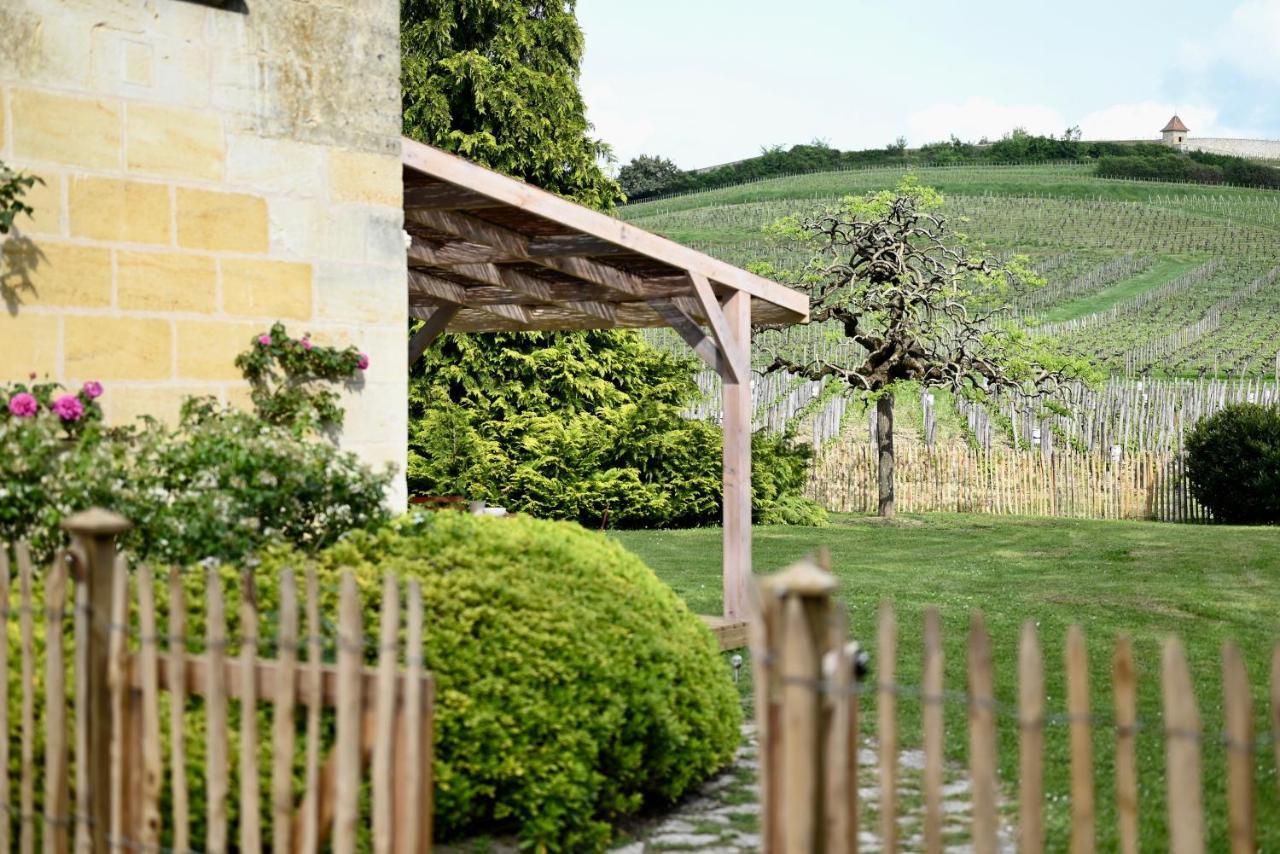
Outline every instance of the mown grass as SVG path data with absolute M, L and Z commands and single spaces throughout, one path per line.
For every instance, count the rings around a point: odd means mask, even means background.
M 1272 645 L 1280 635 L 1280 531 L 1274 529 L 1041 519 L 941 514 L 906 518 L 890 526 L 863 517 L 840 517 L 830 529 L 758 528 L 755 534 L 755 565 L 761 573 L 778 569 L 821 545 L 829 548 L 851 616 L 851 634 L 866 643 L 873 639 L 876 604 L 887 599 L 897 608 L 900 630 L 898 680 L 906 685 L 920 684 L 922 610 L 936 604 L 943 619 L 948 689 L 965 689 L 965 639 L 971 612 L 982 610 L 994 645 L 998 700 L 1016 703 L 1017 638 L 1023 621 L 1036 621 L 1044 650 L 1049 710 L 1064 712 L 1063 645 L 1068 625 L 1079 622 L 1088 634 L 1092 707 L 1102 721 L 1111 716 L 1110 665 L 1114 639 L 1124 633 L 1133 639 L 1140 683 L 1139 712 L 1146 724 L 1138 739 L 1144 850 L 1165 850 L 1164 759 L 1158 678 L 1161 642 L 1173 633 L 1184 640 L 1206 731 L 1222 731 L 1220 661 L 1222 643 L 1232 638 L 1241 646 L 1255 694 L 1258 732 L 1266 732 L 1265 689 Z M 699 613 L 720 612 L 720 530 L 621 532 L 614 536 L 639 555 Z M 1065 727 L 1054 726 L 1047 733 L 1046 782 L 1050 850 L 1066 850 L 1069 824 L 1069 749 Z M 1204 789 L 1210 849 L 1227 851 L 1224 750 L 1212 735 L 1204 744 Z M 1261 850 L 1280 849 L 1280 794 L 1272 746 L 1266 741 L 1257 758 L 1258 822 Z M 1100 726 L 1095 733 L 1099 850 L 1115 850 L 1113 731 Z M 1000 719 L 1000 769 L 1007 796 L 1017 798 L 1017 729 L 1012 719 Z M 955 761 L 965 761 L 967 737 L 964 708 L 950 706 L 946 725 L 947 749 Z M 919 743 L 919 704 L 905 697 L 899 703 L 904 742 Z
M 1070 320 L 1110 309 L 1114 306 L 1132 299 L 1144 292 L 1163 285 L 1200 265 L 1207 259 L 1203 256 L 1164 256 L 1145 271 L 1138 275 L 1077 299 L 1058 304 L 1044 314 L 1042 319 L 1046 322 L 1056 322 Z

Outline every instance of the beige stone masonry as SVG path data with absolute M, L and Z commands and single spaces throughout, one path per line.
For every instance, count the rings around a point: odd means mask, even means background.
M 116 424 L 147 414 L 172 421 L 184 396 L 200 393 L 248 407 L 248 390 L 233 360 L 277 319 L 294 335 L 311 332 L 317 342 L 358 346 L 372 361 L 361 385 L 343 396 L 350 410 L 341 442 L 371 462 L 393 461 L 403 472 L 407 428 L 406 291 L 401 203 L 398 3 L 392 0 L 326 5 L 322 15 L 311 0 L 248 3 L 246 13 L 199 3 L 103 0 L 0 0 L 0 160 L 44 179 L 26 197 L 36 210 L 0 248 L 0 277 L 14 310 L 0 313 L 0 380 L 25 380 L 30 373 L 75 385 L 90 379 L 103 381 L 105 415 Z M 402 480 L 390 500 L 403 501 Z

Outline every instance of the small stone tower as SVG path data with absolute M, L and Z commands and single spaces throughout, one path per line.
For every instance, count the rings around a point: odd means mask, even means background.
M 1184 143 L 1190 131 L 1176 114 L 1168 121 L 1168 122 L 1161 131 L 1163 143 L 1175 147 L 1181 147 Z

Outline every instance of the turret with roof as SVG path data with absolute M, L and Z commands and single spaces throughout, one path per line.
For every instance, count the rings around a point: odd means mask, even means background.
M 1181 146 L 1186 140 L 1189 130 L 1182 121 L 1179 116 L 1175 114 L 1162 129 L 1162 141 L 1166 144 L 1174 146 Z

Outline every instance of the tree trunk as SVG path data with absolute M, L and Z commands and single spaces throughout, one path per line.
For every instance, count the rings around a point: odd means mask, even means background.
M 878 516 L 891 519 L 895 515 L 894 498 L 894 480 L 893 409 L 894 401 L 892 393 L 886 392 L 877 399 L 877 434 L 879 499 L 878 506 Z

